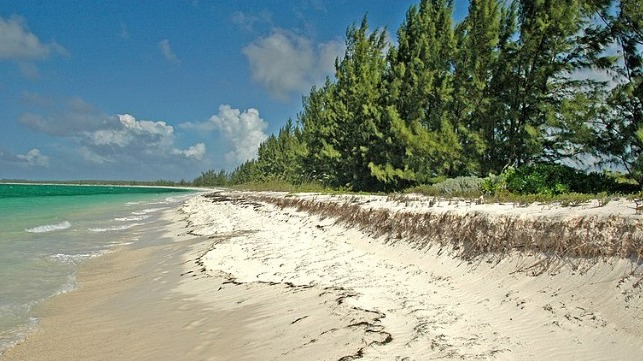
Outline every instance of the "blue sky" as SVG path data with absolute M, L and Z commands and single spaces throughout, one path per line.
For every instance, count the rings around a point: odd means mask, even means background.
M 258 144 L 301 110 L 301 99 L 313 85 L 322 83 L 326 76 L 332 76 L 334 59 L 343 54 L 345 28 L 367 14 L 371 28 L 386 27 L 393 38 L 409 7 L 420 0 L 278 0 L 270 1 L 176 0 L 96 1 L 0 0 L 0 179 L 71 180 L 76 179 L 169 180 L 192 179 L 207 169 L 230 169 L 255 156 Z M 456 1 L 456 17 L 461 17 L 467 6 L 467 0 Z

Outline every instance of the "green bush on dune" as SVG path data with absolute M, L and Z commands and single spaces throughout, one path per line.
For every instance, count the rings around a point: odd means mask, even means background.
M 586 173 L 565 165 L 553 164 L 539 164 L 517 168 L 509 167 L 501 175 L 485 178 L 482 188 L 485 193 L 492 194 L 507 192 L 522 195 L 531 194 L 553 196 L 569 193 L 591 194 L 606 193 L 612 194 L 619 193 L 629 193 L 636 192 L 638 186 L 631 184 L 619 182 L 614 178 L 603 173 Z

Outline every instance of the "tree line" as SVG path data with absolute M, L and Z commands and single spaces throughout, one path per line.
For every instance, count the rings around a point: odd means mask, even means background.
M 335 75 L 303 97 L 302 112 L 259 146 L 257 159 L 246 162 L 230 173 L 209 171 L 194 180 L 196 184 L 206 179 L 223 184 L 278 180 L 294 183 L 315 182 L 331 187 L 362 191 L 390 191 L 460 176 L 485 176 L 502 173 L 507 168 L 570 161 L 583 164 L 590 160 L 601 166 L 609 165 L 623 170 L 643 188 L 643 58 L 643 0 L 471 0 L 465 18 L 459 22 L 453 22 L 453 0 L 423 0 L 410 7 L 393 43 L 388 40 L 386 29 L 369 29 L 367 18 L 347 28 L 345 54 L 335 62 Z

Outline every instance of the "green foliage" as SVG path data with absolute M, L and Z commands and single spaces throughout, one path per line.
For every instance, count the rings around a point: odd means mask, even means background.
M 595 54 L 609 53 L 603 56 L 595 56 L 595 64 L 601 68 L 608 69 L 614 76 L 615 86 L 608 88 L 604 87 L 598 92 L 601 96 L 598 110 L 594 116 L 578 127 L 585 136 L 577 140 L 583 145 L 586 152 L 594 155 L 603 160 L 603 164 L 616 165 L 627 170 L 629 174 L 639 185 L 639 189 L 643 189 L 643 56 L 641 52 L 643 48 L 643 0 L 593 0 L 586 3 L 602 20 L 588 26 L 585 32 Z M 614 46 L 619 56 L 614 56 Z
M 487 203 L 494 203 L 498 202 L 503 203 L 512 203 L 517 207 L 526 206 L 535 203 L 543 203 L 547 204 L 558 203 L 562 206 L 568 207 L 579 205 L 598 199 L 599 206 L 607 205 L 613 196 L 609 196 L 605 193 L 593 194 L 567 193 L 558 195 L 546 194 L 526 194 L 504 193 L 497 193 L 499 194 L 485 195 L 484 202 Z
M 305 145 L 301 139 L 301 133 L 299 129 L 294 126 L 290 119 L 283 128 L 279 132 L 277 136 L 272 135 L 264 142 L 260 146 L 258 150 L 258 159 L 256 163 L 256 167 L 259 173 L 266 179 L 280 180 L 291 183 L 300 183 L 302 180 L 300 159 L 305 153 Z
M 386 65 L 383 53 L 386 46 L 385 33 L 382 29 L 370 32 L 366 17 L 358 28 L 354 25 L 348 28 L 346 35 L 346 51 L 342 60 L 336 62 L 336 82 L 332 83 L 328 80 L 322 89 L 313 88 L 309 97 L 304 99 L 304 112 L 299 116 L 302 129 L 302 138 L 307 145 L 302 161 L 303 176 L 310 180 L 317 181 L 332 187 L 343 187 L 355 190 L 380 190 L 383 184 L 372 174 L 369 164 L 376 162 L 386 153 L 386 136 L 387 128 L 382 122 L 380 102 L 383 95 L 382 80 Z
M 230 184 L 241 184 L 255 182 L 261 182 L 266 180 L 266 176 L 259 168 L 257 160 L 251 160 L 242 164 L 234 170 L 230 176 Z
M 387 77 L 387 87 L 388 95 L 384 117 L 385 121 L 390 124 L 393 147 L 389 148 L 388 162 L 379 168 L 380 179 L 389 181 L 422 183 L 429 178 L 441 175 L 454 176 L 466 172 L 466 161 L 461 140 L 468 132 L 467 128 L 460 127 L 452 111 L 454 86 L 453 62 L 455 51 L 455 42 L 452 24 L 452 2 L 444 0 L 422 0 L 418 6 L 412 6 L 407 13 L 406 19 L 398 31 L 398 47 L 389 53 L 390 68 Z
M 214 187 L 225 186 L 229 184 L 229 175 L 223 170 L 216 172 L 213 170 L 209 170 L 201 173 L 201 175 L 194 179 L 192 183 L 194 186 L 201 187 Z
M 470 0 L 468 15 L 456 28 L 457 48 L 455 55 L 455 69 L 454 114 L 458 119 L 460 127 L 466 129 L 461 140 L 468 162 L 467 168 L 479 174 L 486 174 L 490 171 L 497 168 L 497 163 L 503 163 L 497 157 L 495 150 L 499 149 L 496 144 L 497 126 L 501 113 L 496 108 L 501 92 L 497 89 L 500 77 L 499 70 L 503 68 L 500 63 L 502 30 L 502 7 L 498 1 L 494 0 Z
M 449 197 L 453 197 L 476 198 L 482 195 L 482 190 L 485 180 L 477 177 L 458 177 L 454 178 L 450 178 L 432 185 L 424 185 L 411 188 L 407 191 L 432 196 Z
M 347 28 L 345 54 L 335 62 L 335 76 L 305 96 L 295 124 L 291 121 L 260 145 L 257 159 L 246 162 L 229 174 L 206 173 L 194 181 L 200 184 L 315 184 L 352 191 L 395 191 L 424 184 L 420 189 L 440 195 L 488 193 L 498 195 L 512 192 L 550 197 L 571 192 L 586 193 L 631 191 L 632 187 L 601 173 L 586 174 L 557 164 L 572 159 L 584 163 L 588 155 L 627 171 L 630 178 L 643 188 L 643 39 L 642 0 L 514 0 L 470 0 L 467 15 L 458 23 L 453 23 L 453 0 L 420 0 L 418 4 L 410 7 L 397 33 L 396 45 L 388 43 L 383 29 L 370 30 L 366 19 Z M 616 76 L 612 84 L 581 76 L 597 69 L 606 69 Z M 458 177 L 483 176 L 494 173 L 480 186 Z M 442 184 L 434 180 L 455 178 Z
M 258 182 L 250 182 L 241 184 L 233 185 L 230 188 L 247 191 L 266 191 L 289 192 L 304 192 L 327 193 L 331 190 L 318 183 L 306 183 L 294 184 L 281 180 L 268 180 L 270 181 Z
M 595 194 L 603 192 L 608 193 L 631 192 L 635 190 L 634 185 L 620 183 L 606 174 L 593 172 L 588 174 L 567 166 L 556 164 L 539 164 L 517 168 L 509 167 L 499 176 L 491 176 L 485 180 L 482 189 L 485 193 L 494 194 L 510 193 L 519 194 L 531 194 L 553 196 L 569 193 L 590 194 Z

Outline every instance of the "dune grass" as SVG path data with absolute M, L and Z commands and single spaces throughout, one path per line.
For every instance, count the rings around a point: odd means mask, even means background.
M 536 262 L 527 268 L 534 274 L 540 274 L 563 262 L 578 261 L 595 261 L 614 257 L 627 259 L 641 265 L 643 259 L 643 228 L 640 221 L 614 215 L 608 217 L 582 216 L 571 219 L 560 219 L 544 216 L 532 218 L 520 218 L 513 216 L 489 216 L 476 211 L 463 215 L 451 212 L 441 213 L 426 212 L 422 213 L 369 208 L 356 201 L 358 197 L 338 202 L 278 196 L 245 194 L 238 197 L 256 202 L 271 204 L 279 208 L 291 208 L 320 217 L 334 219 L 336 223 L 348 227 L 354 227 L 376 238 L 383 238 L 387 242 L 405 242 L 415 248 L 422 249 L 436 246 L 449 248 L 459 257 L 470 261 L 482 256 L 502 257 L 514 252 L 522 252 L 535 257 Z

